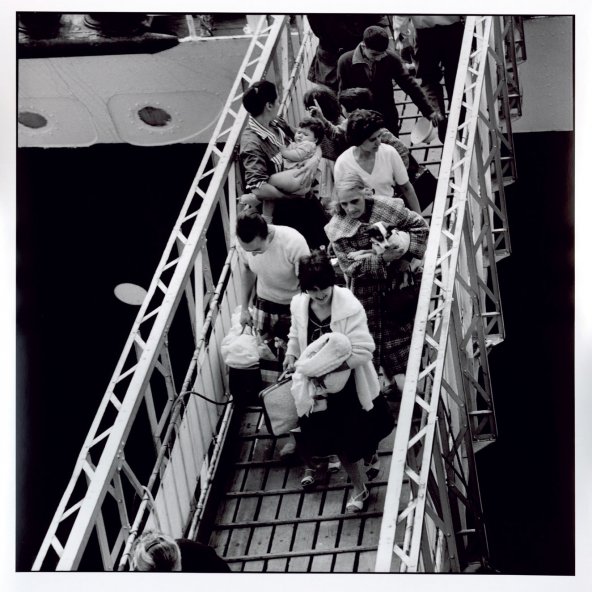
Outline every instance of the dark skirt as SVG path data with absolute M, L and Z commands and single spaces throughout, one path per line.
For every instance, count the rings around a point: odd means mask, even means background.
M 374 408 L 367 412 L 361 407 L 356 392 L 354 370 L 346 384 L 340 392 L 327 394 L 327 409 L 299 418 L 299 424 L 301 431 L 298 444 L 304 458 L 321 457 L 336 454 L 348 462 L 354 462 L 364 458 L 369 458 L 376 450 L 381 439 L 390 433 L 394 426 L 394 419 L 386 401 L 381 395 L 374 400 Z

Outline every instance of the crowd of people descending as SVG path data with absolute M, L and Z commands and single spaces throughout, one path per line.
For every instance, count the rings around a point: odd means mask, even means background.
M 261 364 L 264 386 L 291 375 L 298 418 L 298 426 L 280 451 L 281 458 L 299 456 L 304 465 L 301 486 L 311 489 L 326 471 L 345 470 L 353 485 L 346 512 L 362 512 L 369 496 L 367 484 L 380 470 L 378 443 L 394 429 L 393 410 L 401 399 L 428 231 L 412 181 L 418 166 L 399 137 L 400 121 L 394 99 L 393 82 L 405 92 L 442 135 L 446 120 L 440 82 L 443 67 L 447 83 L 454 75 L 449 56 L 437 63 L 433 46 L 463 30 L 459 18 L 432 22 L 425 16 L 416 24 L 424 30 L 418 37 L 419 72 L 425 72 L 425 86 L 410 74 L 379 15 L 311 15 L 309 21 L 320 42 L 308 75 L 315 85 L 302 97 L 307 114 L 294 131 L 278 114 L 279 101 L 275 84 L 264 79 L 254 83 L 244 93 L 243 104 L 250 117 L 240 142 L 240 157 L 247 193 L 239 198 L 241 209 L 235 227 L 242 270 L 241 325 L 250 325 L 272 350 L 275 359 Z M 313 350 L 326 372 L 312 381 L 298 371 Z M 410 24 L 399 20 L 400 29 Z
M 442 141 L 446 123 L 441 75 L 451 96 L 462 35 L 461 17 L 397 17 L 391 22 L 379 15 L 308 15 L 309 23 L 319 42 L 308 76 L 315 86 L 302 97 L 307 114 L 294 130 L 278 114 L 279 101 L 275 85 L 266 79 L 253 83 L 242 98 L 250 119 L 240 141 L 240 159 L 248 192 L 239 199 L 242 209 L 237 218 L 236 231 L 242 274 L 240 325 L 251 326 L 271 350 L 273 359 L 260 360 L 261 385 L 270 385 L 290 375 L 299 424 L 279 453 L 284 459 L 299 456 L 304 466 L 301 484 L 304 489 L 314 487 L 323 473 L 345 470 L 353 487 L 345 511 L 361 512 L 370 496 L 367 484 L 381 471 L 377 445 L 394 429 L 393 409 L 401 399 L 428 231 L 413 184 L 420 167 L 398 136 L 400 123 L 393 92 L 393 81 L 407 93 L 423 115 L 431 120 Z M 130 568 L 135 571 L 229 572 L 229 567 L 208 545 L 150 530 L 138 536 L 130 555 Z M 420 84 L 409 72 L 387 32 L 389 24 L 394 29 L 397 50 L 415 48 Z M 317 372 L 303 372 L 306 366 L 316 366 Z

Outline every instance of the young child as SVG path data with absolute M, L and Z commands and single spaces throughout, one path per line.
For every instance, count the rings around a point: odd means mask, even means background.
M 305 117 L 301 121 L 294 135 L 294 140 L 286 147 L 279 149 L 283 159 L 283 170 L 270 176 L 267 182 L 285 194 L 305 196 L 311 189 L 311 185 L 314 181 L 322 154 L 320 144 L 324 137 L 324 127 L 319 119 L 311 117 Z M 246 194 L 240 197 L 240 204 L 255 208 L 262 202 L 251 194 Z M 273 211 L 273 201 L 264 200 L 262 215 L 267 221 L 271 222 Z
M 314 158 L 320 159 L 320 150 L 316 150 L 324 137 L 324 127 L 320 121 L 311 117 L 305 117 L 300 123 L 295 133 L 294 141 L 280 151 L 284 161 L 284 170 L 270 176 L 269 183 L 284 193 L 295 195 L 304 195 L 310 191 L 310 184 L 301 185 L 301 180 L 296 173 L 299 164 Z
M 284 171 L 272 174 L 269 178 L 268 183 L 286 194 L 297 195 L 306 195 L 310 190 L 315 174 L 302 174 L 302 166 L 316 170 L 321 158 L 321 150 L 319 145 L 324 137 L 324 126 L 319 120 L 311 117 L 305 117 L 301 121 L 295 133 L 294 140 L 286 147 L 280 150 L 283 160 Z M 264 200 L 262 208 L 262 215 L 269 223 L 273 219 L 274 202 L 270 200 Z M 248 195 L 241 198 L 241 203 L 248 205 L 255 206 L 260 202 L 256 199 L 251 202 Z M 303 178 L 311 179 L 308 183 L 303 183 Z

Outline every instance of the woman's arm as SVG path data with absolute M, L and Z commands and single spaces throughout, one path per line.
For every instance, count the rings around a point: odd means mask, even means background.
M 396 212 L 396 216 L 394 216 L 396 228 L 409 233 L 410 241 L 408 251 L 409 256 L 421 259 L 425 253 L 429 231 L 429 228 L 424 218 L 416 212 L 404 207 L 399 207 Z
M 401 189 L 403 195 L 403 199 L 407 208 L 421 215 L 421 207 L 415 191 L 409 180 L 407 182 L 399 186 Z

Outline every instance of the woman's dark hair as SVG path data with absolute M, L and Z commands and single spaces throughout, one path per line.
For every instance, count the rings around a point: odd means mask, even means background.
M 300 122 L 298 127 L 311 130 L 315 137 L 316 144 L 318 145 L 323 139 L 325 135 L 324 125 L 320 120 L 312 117 L 304 117 Z
M 333 124 L 337 123 L 341 114 L 340 104 L 334 91 L 327 87 L 321 86 L 317 86 L 305 92 L 303 99 L 303 102 L 306 109 L 315 106 L 314 101 L 316 100 L 322 111 L 324 117 Z
M 384 127 L 384 120 L 381 114 L 376 111 L 362 109 L 358 109 L 349 115 L 346 127 L 346 134 L 349 144 L 355 146 L 359 146 L 377 131 Z
M 389 42 L 388 34 L 384 28 L 376 25 L 366 28 L 363 34 L 363 42 L 366 47 L 374 51 L 384 51 L 387 49 Z
M 259 213 L 251 211 L 247 212 L 244 210 L 237 215 L 236 233 L 238 238 L 245 243 L 249 243 L 257 237 L 263 239 L 267 238 L 269 231 L 267 223 L 263 217 Z
M 357 109 L 373 109 L 373 97 L 372 93 L 369 89 L 361 87 L 353 87 L 341 91 L 338 98 L 339 102 L 348 113 L 350 113 Z
M 277 99 L 277 90 L 275 84 L 266 80 L 261 80 L 251 85 L 244 93 L 242 101 L 243 105 L 249 114 L 255 117 L 262 114 L 265 108 L 268 103 L 274 103 Z
M 336 279 L 334 270 L 326 251 L 327 250 L 312 250 L 310 255 L 301 257 L 299 261 L 298 274 L 301 290 L 305 291 L 313 289 L 324 289 L 335 285 Z

